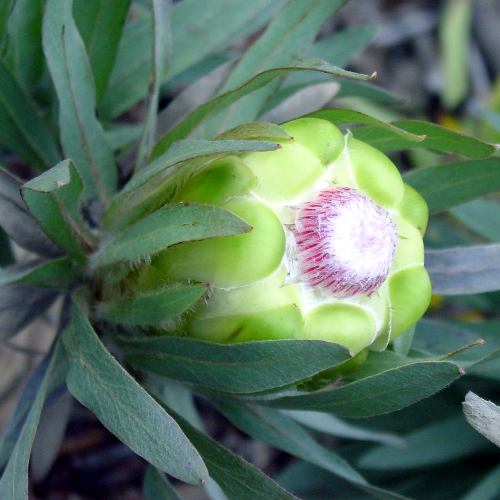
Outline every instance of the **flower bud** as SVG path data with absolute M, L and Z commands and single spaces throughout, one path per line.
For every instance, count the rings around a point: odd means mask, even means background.
M 422 236 L 426 229 L 428 214 L 426 203 L 415 190 L 404 183 L 397 168 L 387 156 L 365 143 L 343 134 L 330 122 L 314 118 L 302 118 L 282 125 L 292 138 L 280 140 L 281 148 L 276 151 L 251 153 L 214 160 L 179 185 L 171 202 L 196 202 L 223 207 L 247 221 L 253 228 L 249 233 L 181 244 L 166 249 L 139 272 L 138 285 L 147 288 L 178 282 L 205 282 L 210 286 L 209 297 L 188 313 L 172 332 L 218 342 L 232 342 L 273 339 L 319 339 L 338 343 L 347 347 L 355 354 L 368 347 L 380 350 L 419 319 L 428 307 L 431 295 L 431 286 L 424 264 Z

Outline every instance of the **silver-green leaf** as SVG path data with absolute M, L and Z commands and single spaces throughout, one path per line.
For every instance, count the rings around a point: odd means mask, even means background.
M 107 301 L 98 305 L 98 313 L 108 320 L 130 326 L 135 325 L 141 326 L 158 325 L 165 321 L 175 318 L 191 307 L 208 292 L 208 288 L 203 285 L 194 285 L 190 286 L 180 285 L 178 286 L 165 288 L 151 292 L 141 293 L 129 298 L 124 298 Z
M 185 338 L 164 336 L 156 338 L 121 338 L 129 361 L 145 370 L 210 389 L 234 393 L 248 393 L 268 390 L 289 385 L 315 375 L 320 372 L 343 363 L 350 358 L 349 352 L 344 347 L 328 342 L 309 340 L 292 340 L 248 342 L 230 345 L 225 345 Z
M 24 184 L 21 189 L 23 199 L 32 214 L 37 220 L 48 236 L 61 248 L 73 256 L 82 256 L 85 250 L 93 248 L 93 238 L 85 227 L 80 214 L 80 197 L 83 187 L 82 179 L 71 160 L 65 160 L 39 176 Z
M 239 234 L 246 232 L 252 229 L 245 221 L 228 211 L 218 207 L 193 204 L 176 204 L 174 205 L 166 205 L 150 215 L 140 220 L 128 228 L 106 241 L 93 257 L 92 262 L 94 268 L 126 261 L 135 261 L 151 256 L 172 245 L 182 242 Z
M 479 245 L 431 250 L 426 250 L 426 267 L 430 275 L 434 292 L 445 295 L 467 294 L 488 292 L 500 289 L 500 244 Z
M 446 361 L 424 360 L 415 360 L 398 356 L 388 351 L 383 352 L 372 352 L 362 368 L 356 371 L 340 386 L 309 394 L 288 395 L 260 401 L 264 404 L 280 408 L 333 412 L 339 416 L 354 418 L 366 417 L 384 414 L 399 410 L 430 396 L 447 386 L 464 373 L 456 364 Z
M 59 100 L 59 122 L 60 136 L 65 155 L 74 161 L 83 179 L 86 198 L 98 194 L 106 201 L 115 190 L 117 181 L 117 171 L 113 155 L 106 141 L 103 129 L 97 119 L 95 111 L 96 101 L 93 79 L 85 48 L 72 16 L 72 0 L 47 0 L 43 23 L 43 46 L 48 66 Z
M 28 500 L 28 470 L 31 448 L 36 435 L 36 431 L 47 394 L 50 387 L 61 374 L 62 368 L 65 364 L 65 355 L 59 341 L 50 356 L 50 360 L 44 367 L 41 383 L 33 400 L 31 407 L 21 428 L 11 455 L 7 463 L 0 481 L 0 498 L 5 499 Z
M 73 396 L 92 411 L 106 427 L 135 452 L 159 469 L 179 479 L 192 484 L 199 484 L 207 479 L 208 473 L 201 457 L 172 417 L 148 394 L 105 348 L 85 316 L 79 305 L 74 303 L 71 322 L 64 332 L 63 339 L 69 358 L 69 370 L 67 378 L 67 386 Z

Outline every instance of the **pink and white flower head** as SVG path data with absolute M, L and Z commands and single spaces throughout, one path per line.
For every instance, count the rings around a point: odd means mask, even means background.
M 328 290 L 336 297 L 352 297 L 358 295 L 369 295 L 379 288 L 388 276 L 396 248 L 397 238 L 397 229 L 388 212 L 377 205 L 365 195 L 351 187 L 336 187 L 322 190 L 314 199 L 304 204 L 299 212 L 296 225 L 295 236 L 299 251 L 300 266 L 305 280 L 312 287 L 318 286 Z

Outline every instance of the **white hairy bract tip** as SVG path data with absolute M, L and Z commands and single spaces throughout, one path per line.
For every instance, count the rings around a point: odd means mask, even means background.
M 299 264 L 304 281 L 314 287 L 320 287 L 327 290 L 336 297 L 351 297 L 357 295 L 369 295 L 379 288 L 389 274 L 397 243 L 397 229 L 389 213 L 358 190 L 346 187 L 322 189 L 313 200 L 307 202 L 299 209 L 295 229 L 295 238 L 298 249 Z

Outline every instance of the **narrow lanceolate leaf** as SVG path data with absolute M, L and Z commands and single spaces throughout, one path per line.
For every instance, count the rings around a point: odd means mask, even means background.
M 58 394 L 54 401 L 48 400 L 44 407 L 33 444 L 30 465 L 30 470 L 34 481 L 41 481 L 47 476 L 58 455 L 62 443 L 64 439 L 67 427 L 71 414 L 73 402 L 73 398 L 64 387 L 61 389 L 62 394 Z
M 406 407 L 434 394 L 448 385 L 461 375 L 458 365 L 447 361 L 415 360 L 399 357 L 387 351 L 379 353 L 372 352 L 364 366 L 347 379 L 345 385 L 315 393 L 281 397 L 275 399 L 261 400 L 262 404 L 282 408 L 332 412 L 339 416 L 352 418 L 367 417 L 393 412 Z
M 41 119 L 36 108 L 22 89 L 3 61 L 0 60 L 0 142 L 17 153 L 30 164 L 42 170 L 51 166 L 60 160 L 60 154 L 47 126 Z
M 71 322 L 65 331 L 63 338 L 70 360 L 67 384 L 70 391 L 80 402 L 91 410 L 108 429 L 135 452 L 156 467 L 183 481 L 193 484 L 198 484 L 206 479 L 208 475 L 203 460 L 171 416 L 132 378 L 102 344 L 78 305 L 74 304 Z
M 234 235 L 250 231 L 251 227 L 243 220 L 230 212 L 221 208 L 207 205 L 185 204 L 177 204 L 173 205 L 166 205 L 152 214 L 137 222 L 105 243 L 92 258 L 94 268 L 119 262 L 134 261 L 151 256 L 172 245 L 182 242 Z
M 222 90 L 227 91 L 243 84 L 246 80 L 263 71 L 271 68 L 290 65 L 304 54 L 329 16 L 346 2 L 342 0 L 318 0 L 312 3 L 295 0 L 289 0 L 269 25 L 266 30 L 255 43 L 250 46 L 230 74 Z M 281 82 L 268 82 L 260 91 L 246 97 L 206 123 L 204 133 L 207 137 L 240 124 L 257 119 L 267 99 L 271 97 Z
M 333 343 L 309 340 L 305 341 L 293 340 L 250 342 L 231 345 L 224 345 L 184 338 L 164 336 L 163 337 L 142 339 L 122 338 L 123 344 L 127 351 L 129 360 L 143 369 L 211 389 L 234 393 L 248 393 L 262 391 L 285 386 L 312 376 L 326 369 L 339 365 L 351 357 L 346 349 Z
M 473 159 L 487 158 L 496 152 L 496 146 L 467 135 L 454 131 L 433 123 L 417 120 L 400 120 L 392 123 L 393 126 L 411 133 L 425 136 L 424 140 L 418 142 L 408 141 L 404 136 L 391 134 L 389 130 L 384 130 L 374 127 L 365 127 L 357 129 L 353 134 L 359 139 L 366 142 L 383 151 L 389 151 L 418 148 L 422 148 L 444 153 L 457 153 Z
M 161 81 L 170 61 L 172 53 L 172 40 L 170 22 L 171 0 L 152 0 L 153 12 L 153 32 L 152 55 L 153 66 L 149 86 L 149 93 L 146 114 L 143 127 L 143 132 L 137 153 L 136 164 L 136 169 L 142 167 L 152 151 L 154 145 L 156 134 L 156 127 Z
M 388 445 L 394 447 L 404 447 L 404 440 L 396 435 L 381 431 L 375 431 L 356 425 L 346 422 L 332 415 L 318 412 L 291 410 L 282 412 L 304 426 L 319 432 L 342 438 L 364 441 L 370 441 Z
M 242 84 L 217 96 L 199 107 L 165 135 L 157 144 L 153 152 L 153 157 L 157 157 L 167 150 L 172 143 L 187 136 L 190 132 L 209 116 L 214 113 L 223 110 L 243 97 L 263 87 L 277 78 L 282 77 L 294 72 L 301 71 L 315 71 L 335 76 L 365 80 L 370 78 L 370 76 L 355 73 L 342 69 L 320 60 L 315 60 L 311 61 L 303 61 L 297 64 L 286 67 L 279 67 L 266 70 L 259 73 Z M 226 129 L 237 124 L 228 123 Z
M 362 25 L 347 28 L 334 33 L 318 40 L 311 46 L 307 52 L 307 57 L 314 57 L 329 61 L 338 66 L 343 67 L 358 53 L 368 46 L 376 32 L 376 27 L 372 25 Z M 306 74 L 296 73 L 286 78 L 281 88 L 271 97 L 266 105 L 265 109 L 269 109 L 273 108 L 291 95 L 301 90 L 325 81 L 325 75 L 317 74 Z M 337 83 L 343 87 L 348 82 L 345 81 Z M 393 99 L 397 103 L 397 99 Z
M 490 441 L 500 447 L 500 407 L 491 402 L 484 399 L 478 396 L 472 392 L 468 392 L 462 405 L 465 416 L 471 426 Z
M 338 125 L 351 124 L 361 124 L 372 125 L 383 131 L 385 131 L 396 137 L 400 137 L 411 143 L 419 143 L 425 140 L 425 136 L 410 132 L 404 129 L 361 112 L 355 110 L 343 108 L 330 108 L 314 112 L 308 115 L 310 117 L 324 119 Z M 363 130 L 364 128 L 354 130 L 354 135 L 357 135 L 357 130 Z
M 404 176 L 404 180 L 415 188 L 423 196 L 427 203 L 431 214 L 436 213 L 495 191 L 500 190 L 500 158 L 491 158 L 482 160 L 468 161 L 429 167 L 412 171 Z
M 43 46 L 48 65 L 59 100 L 59 119 L 60 135 L 65 155 L 74 161 L 83 179 L 86 198 L 98 194 L 106 201 L 116 187 L 117 173 L 113 155 L 105 139 L 104 132 L 96 117 L 95 110 L 96 103 L 94 86 L 90 67 L 84 45 L 72 17 L 72 0 L 47 0 L 43 25 Z
M 21 182 L 4 169 L 0 167 L 0 212 L 3 216 L 0 220 L 0 224 L 6 233 L 23 248 L 29 251 L 37 253 L 40 255 L 51 257 L 61 252 L 58 249 L 47 237 L 36 220 L 28 212 L 22 199 L 20 194 Z
M 235 41 L 243 39 L 263 26 L 275 10 L 275 4 L 280 4 L 282 0 L 255 0 L 251 2 L 242 2 L 238 0 L 211 0 L 210 8 L 206 8 L 206 0 L 189 0 L 175 3 L 172 10 L 172 45 L 174 49 L 172 63 L 162 79 L 162 84 L 204 59 L 215 51 L 222 49 Z M 108 87 L 100 104 L 100 112 L 107 118 L 116 117 L 146 97 L 152 68 L 151 47 L 153 37 L 151 18 L 145 17 L 125 26 Z
M 465 204 L 456 207 L 451 210 L 452 215 L 468 228 L 477 234 L 489 240 L 500 242 L 500 224 L 497 223 L 500 219 L 500 202 L 493 200 L 474 200 Z
M 439 33 L 443 75 L 441 94 L 445 107 L 452 108 L 459 104 L 466 95 L 469 82 L 469 61 L 472 5 L 471 0 L 452 0 L 446 2 L 444 11 L 441 16 L 441 23 Z
M 208 290 L 207 286 L 199 285 L 183 286 L 171 287 L 149 293 L 145 293 L 126 299 L 119 299 L 103 303 L 99 305 L 99 314 L 111 321 L 128 325 L 157 325 L 174 318 L 178 316 L 194 305 Z
M 71 260 L 67 257 L 63 257 L 47 261 L 35 260 L 21 264 L 17 264 L 1 269 L 0 270 L 0 286 L 14 283 L 35 285 L 43 287 L 63 287 L 69 285 L 76 276 Z
M 498 333 L 500 329 L 500 323 L 493 321 L 485 321 L 475 324 L 470 323 L 432 320 L 426 318 L 419 321 L 416 327 L 413 349 L 426 356 L 438 357 L 451 359 L 465 369 L 468 375 L 472 367 L 481 368 L 483 362 L 492 358 L 500 353 L 500 337 Z M 462 349 L 466 346 L 471 348 Z
M 242 500 L 254 500 L 258 498 L 264 498 L 268 500 L 291 500 L 297 498 L 282 488 L 258 469 L 197 429 L 180 416 L 171 411 L 182 429 L 201 455 L 207 466 L 211 478 L 215 480 L 228 498 Z
M 75 21 L 85 45 L 92 71 L 98 100 L 105 90 L 115 61 L 116 54 L 121 37 L 123 28 L 130 3 L 130 0 L 115 0 L 111 2 L 104 0 L 75 0 L 73 10 Z
M 386 446 L 378 446 L 370 450 L 361 456 L 358 462 L 360 467 L 372 470 L 395 470 L 399 471 L 422 467 L 427 467 L 451 462 L 460 458 L 473 455 L 488 448 L 488 443 L 472 430 L 460 414 L 446 419 L 438 421 L 403 436 L 405 446 L 399 449 Z
M 58 376 L 58 373 L 65 361 L 64 351 L 58 342 L 49 362 L 45 368 L 42 377 L 41 382 L 30 409 L 20 430 L 17 440 L 0 481 L 0 498 L 5 499 L 28 500 L 28 468 L 31 449 L 35 436 L 40 417 L 48 391 L 50 386 Z
M 83 255 L 85 249 L 91 249 L 93 245 L 92 237 L 85 227 L 80 215 L 80 197 L 83 187 L 82 179 L 71 160 L 65 160 L 46 172 L 26 183 L 21 188 L 22 196 L 31 213 L 37 220 L 48 236 L 60 247 L 71 255 Z
M 252 122 L 241 125 L 227 131 L 218 136 L 217 139 L 232 140 L 274 140 L 291 139 L 292 137 L 280 126 L 274 123 L 262 121 L 258 121 L 256 122 Z
M 219 50 L 236 39 L 240 40 L 261 28 L 284 2 L 280 0 L 257 0 L 253 2 L 242 2 L 238 0 L 213 0 L 210 9 L 204 9 L 206 3 L 202 0 L 190 0 L 174 7 L 172 21 L 174 51 L 172 64 L 167 75 L 171 78 L 203 59 L 214 50 Z
M 149 464 L 146 468 L 143 485 L 143 496 L 144 500 L 181 500 L 174 487 L 162 472 Z
M 17 0 L 14 5 L 8 21 L 8 41 L 7 52 L 5 58 L 11 68 L 17 80 L 27 92 L 31 91 L 41 76 L 43 67 L 43 56 L 41 38 L 41 32 L 42 18 L 44 2 L 41 0 Z
M 141 185 L 148 180 L 161 173 L 166 169 L 183 161 L 220 153 L 225 153 L 251 151 L 267 151 L 276 149 L 280 146 L 275 143 L 265 141 L 229 140 L 212 141 L 204 140 L 183 140 L 175 143 L 168 150 L 131 179 L 124 188 L 125 193 Z
M 426 250 L 426 267 L 430 275 L 434 293 L 448 295 L 481 293 L 500 289 L 500 244 L 491 244 L 435 250 Z
M 30 375 L 25 384 L 15 408 L 4 431 L 3 431 L 0 443 L 0 469 L 3 469 L 10 457 L 18 439 L 21 434 L 21 430 L 25 422 L 31 407 L 39 392 L 52 359 L 52 351 L 45 355 L 42 361 L 38 364 Z M 58 376 L 53 378 L 50 390 L 54 389 L 64 378 L 64 363 L 60 363 L 57 372 Z
M 0 339 L 5 339 L 14 335 L 26 326 L 36 319 L 36 317 L 47 309 L 55 299 L 57 295 L 55 291 L 47 288 L 43 288 L 19 284 L 11 284 L 9 285 L 0 286 Z
M 175 185 L 172 181 L 174 174 L 169 169 L 184 161 L 191 160 L 190 167 L 195 167 L 207 161 L 221 157 L 229 153 L 236 153 L 246 151 L 267 151 L 276 149 L 280 146 L 273 142 L 250 140 L 223 140 L 217 141 L 195 140 L 183 140 L 174 144 L 162 155 L 135 175 L 114 199 L 104 216 L 104 225 L 113 229 L 120 228 L 134 222 L 157 207 L 166 203 L 171 197 Z M 178 174 L 183 175 L 184 170 Z
M 225 400 L 215 403 L 219 410 L 238 428 L 255 439 L 262 440 L 282 450 L 328 471 L 378 498 L 391 499 L 400 499 L 404 497 L 370 485 L 363 476 L 356 471 L 352 466 L 341 457 L 332 451 L 325 448 L 315 441 L 310 434 L 290 418 L 278 411 L 267 408 L 253 406 L 234 401 Z
M 152 26 L 150 18 L 141 18 L 125 24 L 115 58 L 115 62 L 112 68 L 107 87 L 99 102 L 99 115 L 109 120 L 118 116 L 135 104 L 146 97 L 152 64 L 151 58 Z M 85 8 L 85 0 L 80 0 L 82 7 Z

